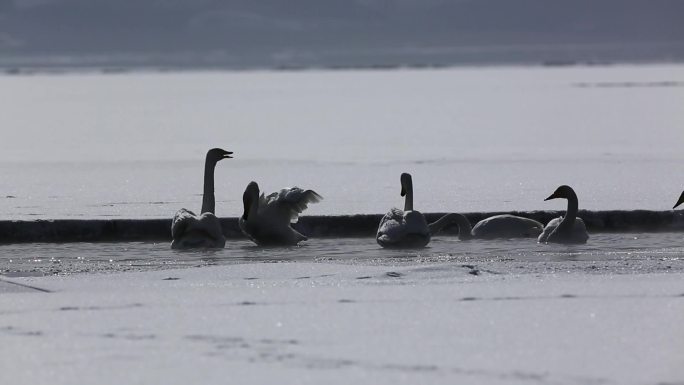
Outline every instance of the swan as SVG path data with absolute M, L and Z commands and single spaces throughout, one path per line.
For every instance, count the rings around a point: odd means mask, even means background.
M 406 173 L 402 173 L 400 178 L 401 186 L 401 196 L 405 196 L 405 203 L 403 211 L 397 208 L 393 208 L 381 219 L 376 236 L 376 240 L 381 247 L 388 248 L 413 248 L 424 247 L 430 242 L 431 236 L 437 233 L 446 225 L 454 222 L 455 218 L 452 214 L 448 214 L 433 223 L 428 225 L 424 215 L 418 211 L 413 209 L 413 197 L 412 178 L 410 174 Z
M 304 190 L 298 187 L 284 188 L 267 196 L 259 195 L 260 191 L 257 183 L 253 181 L 248 184 L 243 195 L 244 213 L 239 219 L 239 226 L 242 232 L 254 242 L 259 245 L 296 245 L 301 241 L 307 240 L 308 238 L 291 227 L 291 223 L 296 223 L 299 215 L 307 208 L 308 204 L 319 202 L 324 198 L 312 190 Z
M 480 239 L 513 238 L 538 237 L 544 228 L 543 224 L 535 220 L 518 216 L 507 214 L 497 215 L 480 220 L 473 228 L 465 216 L 461 214 L 453 213 L 446 215 L 450 217 L 447 222 L 457 224 L 459 228 L 459 240 Z
M 577 217 L 578 209 L 578 200 L 577 196 L 572 188 L 566 185 L 562 185 L 556 189 L 554 193 L 544 200 L 545 201 L 558 198 L 564 198 L 568 200 L 568 207 L 565 217 L 561 217 L 553 219 L 547 224 L 542 233 L 538 238 L 538 242 L 543 243 L 586 243 L 589 237 L 583 220 Z
M 171 249 L 204 248 L 223 248 L 225 245 L 225 240 L 219 219 L 215 215 L 214 178 L 214 172 L 216 164 L 221 160 L 231 158 L 232 152 L 217 148 L 208 151 L 205 159 L 204 182 L 203 198 L 201 212 L 199 216 L 192 212 L 184 208 L 180 209 L 174 216 L 171 229 L 172 235 Z
M 677 202 L 673 207 L 673 209 L 674 209 L 683 203 L 684 203 L 684 191 L 683 191 L 679 198 Z

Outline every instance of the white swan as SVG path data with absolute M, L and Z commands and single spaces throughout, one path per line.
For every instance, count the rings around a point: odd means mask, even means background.
M 376 240 L 381 247 L 388 248 L 411 248 L 424 247 L 430 242 L 431 236 L 437 233 L 443 227 L 453 221 L 454 217 L 450 214 L 445 215 L 437 221 L 429 225 L 428 224 L 423 214 L 413 209 L 413 197 L 412 178 L 410 174 L 406 173 L 402 173 L 400 179 L 402 188 L 401 191 L 401 196 L 405 196 L 405 203 L 403 211 L 397 208 L 393 208 L 381 219 L 376 236 Z
M 239 219 L 239 226 L 243 233 L 258 245 L 295 245 L 308 238 L 294 229 L 289 224 L 297 222 L 298 216 L 306 209 L 308 204 L 320 202 L 323 198 L 313 190 L 306 190 L 296 187 L 282 189 L 267 196 L 259 195 L 259 185 L 255 182 L 250 182 L 243 195 L 244 213 Z
M 539 237 L 537 242 L 544 243 L 586 243 L 589 237 L 584 223 L 582 219 L 577 217 L 578 209 L 578 200 L 577 196 L 572 188 L 566 185 L 562 185 L 556 189 L 554 193 L 544 200 L 560 198 L 564 198 L 568 200 L 568 205 L 566 213 L 564 217 L 555 218 L 548 223 Z
M 674 209 L 683 203 L 684 203 L 684 191 L 683 191 L 679 198 L 677 202 L 674 206 L 673 209 Z
M 447 222 L 457 224 L 459 228 L 459 239 L 463 240 L 474 239 L 520 238 L 531 237 L 537 238 L 544 229 L 543 224 L 535 220 L 508 214 L 497 215 L 481 220 L 473 227 L 464 215 L 454 213 L 446 215 L 450 217 Z
M 172 249 L 202 248 L 223 248 L 225 245 L 225 240 L 219 220 L 215 215 L 214 176 L 215 167 L 218 161 L 228 158 L 232 158 L 232 152 L 217 148 L 208 151 L 205 159 L 204 182 L 203 198 L 201 212 L 199 216 L 184 208 L 180 209 L 174 216 L 171 229 L 172 235 Z

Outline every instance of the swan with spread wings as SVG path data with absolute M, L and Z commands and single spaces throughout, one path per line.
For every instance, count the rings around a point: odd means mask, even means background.
M 239 226 L 242 232 L 258 245 L 295 245 L 308 238 L 292 228 L 290 224 L 298 222 L 298 216 L 312 203 L 318 203 L 324 198 L 312 190 L 304 190 L 298 187 L 285 188 L 268 195 L 261 194 L 257 183 L 252 181 L 248 185 L 243 195 L 244 213 L 239 219 Z

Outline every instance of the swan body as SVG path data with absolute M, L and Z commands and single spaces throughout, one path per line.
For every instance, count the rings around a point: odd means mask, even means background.
M 673 207 L 673 209 L 677 208 L 677 207 L 683 203 L 684 203 L 684 191 L 683 191 L 679 198 L 677 202 Z
M 430 242 L 431 234 L 425 218 L 423 214 L 416 210 L 404 211 L 397 208 L 393 208 L 381 219 L 376 238 L 378 244 L 385 248 L 413 248 L 424 247 Z
M 544 201 L 559 198 L 564 198 L 568 200 L 568 207 L 565 216 L 554 219 L 548 223 L 538 238 L 538 242 L 543 243 L 556 243 L 575 244 L 586 243 L 589 237 L 586 228 L 585 224 L 582 219 L 577 217 L 578 209 L 578 201 L 577 196 L 571 187 L 564 185 L 557 188 L 555 192 Z
M 225 239 L 219 219 L 215 215 L 214 178 L 214 172 L 216 164 L 223 159 L 232 158 L 231 152 L 216 148 L 208 151 L 205 160 L 203 202 L 200 216 L 184 208 L 179 210 L 173 217 L 171 231 L 172 239 L 171 249 L 210 248 L 223 248 L 225 245 Z
M 506 214 L 486 218 L 478 222 L 471 230 L 471 235 L 475 238 L 483 239 L 510 238 L 538 237 L 544 228 L 543 224 L 532 219 Z
M 243 195 L 244 213 L 239 219 L 239 227 L 245 235 L 258 245 L 295 245 L 308 238 L 292 228 L 290 223 L 297 223 L 299 215 L 307 208 L 308 204 L 320 202 L 323 198 L 313 190 L 304 190 L 298 187 L 286 188 L 268 195 L 260 194 L 257 182 L 250 182 Z
M 393 208 L 381 219 L 376 236 L 376 240 L 379 245 L 385 248 L 416 248 L 425 247 L 430 241 L 432 236 L 441 230 L 441 228 L 452 222 L 453 218 L 451 214 L 447 214 L 432 224 L 428 224 L 423 214 L 418 211 L 413 209 L 413 192 L 411 175 L 407 173 L 402 173 L 400 179 L 402 188 L 401 191 L 401 196 L 405 196 L 405 203 L 403 211 L 397 208 Z
M 527 218 L 506 214 L 494 216 L 481 220 L 472 228 L 469 221 L 464 215 L 456 213 L 449 213 L 436 222 L 429 226 L 434 228 L 441 221 L 445 223 L 440 228 L 447 224 L 454 223 L 458 226 L 460 232 L 458 236 L 460 240 L 481 239 L 513 238 L 536 237 L 542 232 L 543 226 L 540 222 Z M 433 235 L 437 230 L 433 230 Z
M 212 213 L 208 212 L 198 215 L 186 209 L 181 209 L 174 215 L 172 229 L 172 237 L 173 239 L 171 247 L 175 249 L 206 248 L 221 248 L 225 246 L 225 238 L 222 233 L 222 229 L 218 218 Z
M 556 231 L 565 218 L 561 216 L 562 217 L 555 218 L 548 223 L 541 234 L 539 235 L 538 240 L 541 243 L 578 243 L 576 244 L 586 243 L 588 239 L 588 235 L 585 224 L 581 218 L 575 218 L 574 223 L 570 231 L 568 231 L 565 235 L 561 232 Z

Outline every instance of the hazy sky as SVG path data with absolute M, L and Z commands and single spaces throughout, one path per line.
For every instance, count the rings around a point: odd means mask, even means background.
M 639 47 L 631 53 L 664 58 L 680 55 L 684 39 L 684 1 L 678 0 L 256 0 L 0 0 L 0 54 L 146 54 L 197 53 L 227 57 L 269 58 L 286 62 L 289 57 L 309 59 L 325 54 L 331 57 L 401 55 L 449 55 L 457 51 L 461 55 L 477 55 L 480 49 L 509 50 L 523 45 L 528 50 L 542 50 L 549 46 L 619 46 L 622 52 L 631 52 L 623 46 Z

